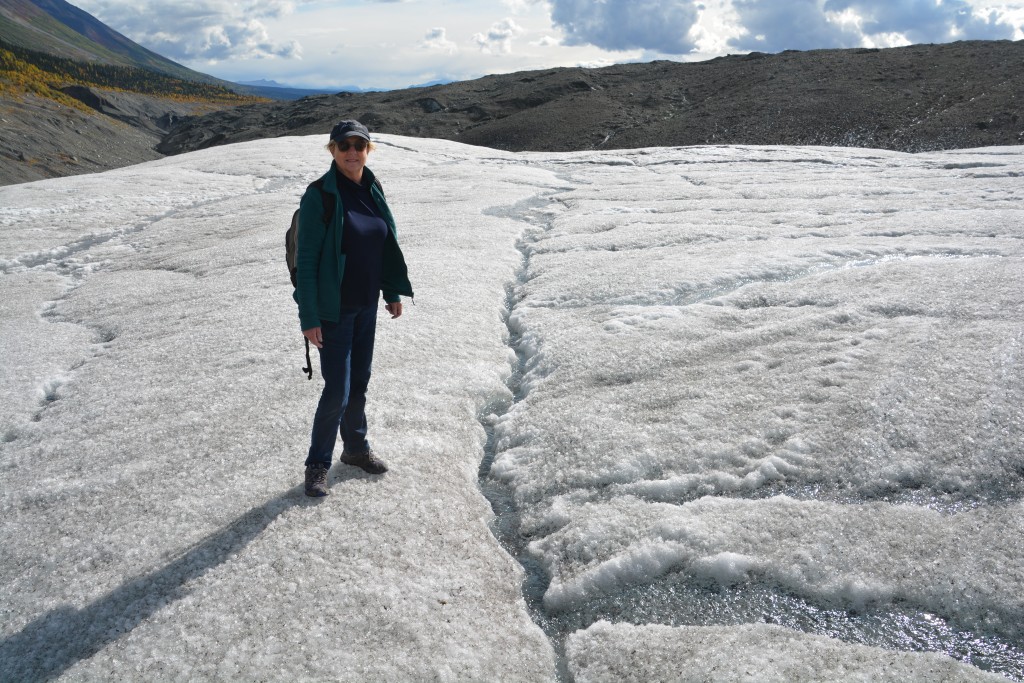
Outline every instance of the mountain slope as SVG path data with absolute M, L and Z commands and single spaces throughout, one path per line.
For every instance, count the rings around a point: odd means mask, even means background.
M 154 147 L 173 122 L 183 117 L 261 99 L 235 92 L 244 88 L 194 71 L 143 48 L 64 0 L 0 0 L 0 160 L 0 185 L 108 169 L 160 157 Z
M 228 86 L 233 84 L 190 69 L 150 51 L 110 28 L 91 15 L 63 0 L 0 0 L 0 39 L 30 49 L 76 60 L 138 67 L 174 76 L 182 79 Z
M 870 147 L 915 151 L 1024 143 L 1020 98 L 1024 90 L 1024 41 L 971 41 L 888 49 L 825 50 L 732 56 L 696 63 L 660 62 L 618 65 L 599 69 L 566 68 L 490 76 L 471 81 L 382 93 L 342 93 L 287 103 L 243 107 L 181 122 L 158 148 L 167 154 L 233 142 L 292 134 L 326 133 L 337 120 L 354 116 L 378 132 L 447 139 L 507 150 L 560 151 L 715 143 L 829 145 Z

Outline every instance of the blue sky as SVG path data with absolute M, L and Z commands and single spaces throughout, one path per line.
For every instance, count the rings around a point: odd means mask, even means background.
M 440 80 L 464 80 L 488 74 L 564 66 L 595 66 L 659 59 L 695 61 L 731 53 L 793 49 L 880 47 L 970 39 L 1024 39 L 1024 0 L 72 0 L 75 4 L 144 46 L 199 71 L 234 81 L 269 79 L 300 87 L 337 88 L 344 86 L 398 88 Z

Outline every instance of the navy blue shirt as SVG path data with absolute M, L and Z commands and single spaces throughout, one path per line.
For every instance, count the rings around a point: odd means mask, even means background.
M 341 307 L 376 306 L 380 294 L 383 246 L 389 235 L 389 228 L 370 193 L 369 185 L 357 184 L 339 172 L 337 184 L 344 210 L 342 246 L 346 258 L 341 286 Z

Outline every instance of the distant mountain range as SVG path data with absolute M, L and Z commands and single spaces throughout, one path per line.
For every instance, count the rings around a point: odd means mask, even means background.
M 273 80 L 259 79 L 252 81 L 237 81 L 238 84 L 252 87 L 263 88 L 298 91 L 306 92 L 310 94 L 330 94 L 341 91 L 356 92 L 362 92 L 367 91 L 362 88 L 352 85 L 326 89 L 316 89 L 302 88 L 288 84 L 282 84 Z
M 731 56 L 695 63 L 661 61 L 593 69 L 573 68 L 546 69 L 391 91 L 352 91 L 330 94 L 261 80 L 237 85 L 186 68 L 138 45 L 64 0 L 0 0 L 0 184 L 101 170 L 215 145 L 283 135 L 325 134 L 338 119 L 358 118 L 376 132 L 447 139 L 508 150 L 560 151 L 710 144 L 771 144 L 876 147 L 910 152 L 955 148 L 1024 144 L 1024 41 L 975 41 L 885 49 L 824 50 Z
M 295 100 L 310 96 L 325 94 L 332 94 L 340 91 L 363 92 L 361 88 L 354 86 L 344 86 L 340 88 L 324 89 L 313 89 L 301 88 L 279 83 L 272 80 L 261 79 L 253 81 L 241 81 L 236 84 L 244 87 L 246 91 L 264 97 L 277 100 Z

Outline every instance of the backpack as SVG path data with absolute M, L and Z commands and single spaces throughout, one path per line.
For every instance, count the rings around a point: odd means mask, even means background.
M 293 288 L 297 286 L 297 273 L 296 258 L 300 209 L 294 210 L 290 225 L 285 235 L 286 262 Z M 323 204 L 324 224 L 325 231 L 333 218 L 334 204 L 333 198 L 323 188 L 323 179 L 320 178 L 309 185 L 318 189 Z M 309 339 L 304 337 L 305 341 L 305 350 L 306 366 L 301 369 L 307 375 L 307 379 L 311 380 L 313 375 L 309 347 Z
M 295 261 L 296 257 L 300 209 L 295 209 L 292 217 L 290 226 L 287 230 L 285 236 L 286 262 L 293 287 L 297 286 L 297 267 Z M 333 217 L 334 207 L 334 202 L 328 193 L 323 190 L 323 178 L 312 182 L 309 187 L 316 187 L 319 191 L 323 203 L 324 225 L 326 229 Z
M 286 232 L 285 238 L 286 262 L 293 288 L 297 286 L 297 273 L 296 258 L 300 208 L 296 209 L 293 213 L 290 225 Z M 335 203 L 330 194 L 323 189 L 323 177 L 311 183 L 309 187 L 316 187 L 320 194 L 323 206 L 324 227 L 325 231 L 333 218 Z M 305 344 L 306 366 L 302 368 L 308 379 L 312 380 L 312 367 L 310 355 L 308 338 L 304 338 Z M 373 184 L 383 196 L 383 189 L 379 181 L 374 177 Z

